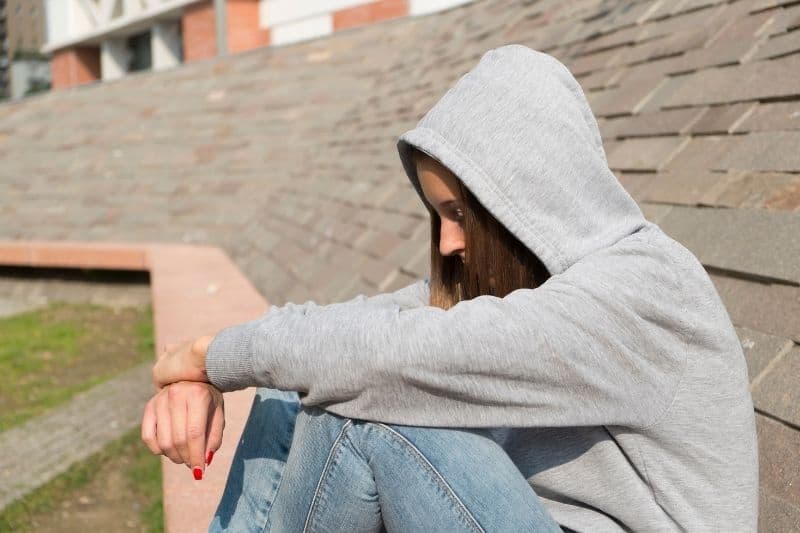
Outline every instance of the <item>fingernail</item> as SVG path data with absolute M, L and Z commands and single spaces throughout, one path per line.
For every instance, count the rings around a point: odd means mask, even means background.
M 210 465 L 212 461 L 214 456 L 214 452 L 212 451 L 207 452 L 206 465 Z
M 195 480 L 202 480 L 203 474 L 202 468 L 196 467 L 193 470 L 193 475 Z

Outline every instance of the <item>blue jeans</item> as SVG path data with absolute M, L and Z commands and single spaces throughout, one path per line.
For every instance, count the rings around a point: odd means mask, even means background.
M 345 532 L 349 533 L 390 532 L 561 532 L 519 470 L 500 446 L 489 437 L 489 430 L 412 427 L 362 421 L 340 417 L 315 407 L 302 408 L 296 393 L 262 388 L 257 393 L 229 474 L 227 486 L 208 531 L 301 533 L 306 532 Z

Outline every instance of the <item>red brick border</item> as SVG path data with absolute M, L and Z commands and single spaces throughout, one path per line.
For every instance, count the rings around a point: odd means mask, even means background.
M 408 16 L 409 12 L 408 0 L 379 0 L 353 7 L 335 11 L 332 13 L 333 19 L 333 32 L 341 30 L 394 18 Z
M 268 307 L 268 303 L 221 249 L 213 247 L 163 244 L 10 241 L 0 241 L 0 265 L 150 271 L 156 347 L 217 331 L 226 325 L 247 321 L 262 315 Z M 223 443 L 203 481 L 194 481 L 187 467 L 172 464 L 167 458 L 162 461 L 165 522 L 166 531 L 173 533 L 205 531 L 221 495 L 229 467 L 253 398 L 253 389 L 225 395 L 226 425 Z

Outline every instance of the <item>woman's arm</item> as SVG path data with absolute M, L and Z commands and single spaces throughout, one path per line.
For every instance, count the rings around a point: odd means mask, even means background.
M 624 240 L 613 247 L 593 255 L 536 289 L 520 289 L 502 298 L 483 296 L 459 303 L 448 311 L 428 306 L 403 310 L 397 306 L 313 305 L 283 308 L 254 321 L 222 330 L 211 344 L 205 361 L 209 380 L 224 391 L 257 385 L 300 392 L 302 401 L 344 416 L 402 424 L 438 426 L 551 426 L 613 424 L 643 426 L 652 423 L 668 406 L 678 385 L 692 333 L 680 275 L 698 275 L 692 271 L 679 275 L 666 252 L 637 240 Z
M 201 479 L 205 468 L 220 445 L 224 424 L 223 399 L 220 391 L 206 382 L 205 366 L 206 350 L 214 336 L 206 336 L 195 340 L 168 347 L 154 368 L 154 381 L 164 385 L 146 404 L 141 427 L 141 437 L 153 453 L 165 455 L 176 463 L 183 463 L 191 468 L 196 479 Z M 390 293 L 384 293 L 369 297 L 361 295 L 336 305 L 341 307 L 350 305 L 404 309 L 408 309 L 427 305 L 429 298 L 428 278 L 424 278 Z M 292 308 L 294 312 L 312 316 L 319 307 L 311 302 L 301 305 L 289 304 L 282 309 Z M 171 376 L 165 380 L 159 378 L 164 376 Z

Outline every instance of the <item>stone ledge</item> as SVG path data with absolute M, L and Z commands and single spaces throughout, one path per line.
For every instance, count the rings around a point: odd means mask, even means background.
M 26 241 L 0 241 L 0 265 L 19 266 L 137 270 L 150 271 L 156 347 L 214 332 L 228 325 L 253 319 L 263 314 L 269 305 L 223 251 L 216 247 L 138 243 L 105 243 Z M 166 531 L 175 533 L 206 530 L 221 495 L 230 465 L 253 398 L 253 389 L 225 394 L 226 428 L 222 445 L 203 481 L 195 482 L 187 468 L 163 459 L 164 510 Z

